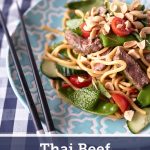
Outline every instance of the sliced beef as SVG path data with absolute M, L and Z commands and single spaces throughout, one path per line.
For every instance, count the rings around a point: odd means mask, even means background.
M 98 51 L 102 48 L 102 44 L 101 44 L 99 39 L 98 38 L 94 40 L 91 42 L 90 40 L 86 39 L 83 38 L 79 36 L 75 33 L 69 30 L 68 29 L 65 33 L 65 38 L 69 44 L 70 45 L 72 46 L 77 53 L 83 53 L 81 54 L 85 55 Z
M 101 63 L 96 63 L 93 67 L 92 69 L 96 71 L 101 71 L 105 69 L 106 67 L 106 65 Z M 100 55 L 101 56 L 105 56 L 111 52 L 111 49 L 108 49 L 108 50 Z
M 101 71 L 106 68 L 106 65 L 100 63 L 96 63 L 93 67 L 92 69 L 96 71 Z
M 149 80 L 150 81 L 146 74 L 141 68 L 139 64 L 129 55 L 128 55 L 122 47 L 118 47 L 118 48 L 115 58 L 116 59 L 124 60 L 126 62 L 127 66 L 124 72 L 125 72 L 125 74 L 127 77 L 137 88 L 138 89 L 140 90 L 141 89 L 146 85 L 149 84 Z
M 145 58 L 150 64 L 150 52 L 149 54 L 145 54 Z

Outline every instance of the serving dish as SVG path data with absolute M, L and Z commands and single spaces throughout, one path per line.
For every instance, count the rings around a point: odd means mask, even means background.
M 128 129 L 126 125 L 125 120 L 116 120 L 105 117 L 90 114 L 83 111 L 73 106 L 71 106 L 62 101 L 57 95 L 55 91 L 50 84 L 49 79 L 42 75 L 39 68 L 40 74 L 43 84 L 49 105 L 56 129 L 62 133 L 68 133 L 68 134 L 72 133 L 76 134 L 80 133 L 85 134 L 127 134 L 127 135 L 131 134 Z M 65 0 L 58 1 L 54 0 L 50 1 L 49 0 L 40 1 L 40 2 L 27 12 L 25 16 L 25 20 L 30 40 L 33 50 L 38 67 L 40 66 L 41 58 L 44 49 L 45 37 L 46 32 L 41 30 L 40 27 L 42 25 L 47 25 L 56 28 L 61 29 L 62 21 L 63 14 L 65 10 L 64 5 L 67 1 Z M 39 112 L 42 121 L 44 121 L 43 118 L 42 113 L 39 102 L 34 80 L 33 77 L 25 47 L 21 29 L 20 24 L 19 24 L 16 30 L 13 35 L 14 42 L 22 65 L 33 96 Z M 18 98 L 28 110 L 26 103 L 15 68 L 11 57 L 9 52 L 8 54 L 7 61 L 7 66 L 9 78 L 13 89 Z M 149 127 L 140 134 L 150 134 L 150 127 Z M 62 38 L 57 36 L 55 42 L 61 41 Z M 145 0 L 143 3 L 149 2 Z M 130 2 L 129 0 L 126 2 Z

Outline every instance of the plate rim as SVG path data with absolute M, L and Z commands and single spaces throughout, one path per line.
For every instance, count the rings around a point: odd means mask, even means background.
M 7 52 L 6 57 L 6 64 L 7 76 L 13 91 L 15 94 L 17 98 L 22 105 L 29 114 L 30 112 L 28 106 L 24 99 L 19 93 L 16 87 L 14 80 L 13 80 L 9 64 L 10 60 L 9 62 L 10 51 L 9 48 L 10 47 L 6 48 Z M 24 16 L 28 15 L 29 12 L 33 10 L 31 9 L 34 9 L 37 5 L 43 1 L 44 0 L 37 0 L 37 2 L 27 10 L 24 14 Z M 15 34 L 20 24 L 20 20 L 19 22 L 17 18 L 17 22 L 18 21 L 14 30 L 12 34 L 11 33 L 11 37 Z M 104 136 L 104 135 L 108 136 L 112 134 L 108 133 L 110 134 L 106 133 L 101 134 Z M 45 124 L 41 119 L 41 121 L 45 128 Z M 132 136 L 132 134 L 128 134 L 127 136 Z M 138 134 L 135 136 L 139 135 L 142 136 L 142 134 Z M 122 134 L 118 133 L 122 136 L 124 135 L 121 133 Z M 114 133 L 113 136 L 116 136 Z M 56 129 L 57 131 L 59 130 L 57 129 Z M 98 132 L 97 134 L 99 135 Z M 92 135 L 94 134 L 89 134 Z M 145 133 L 144 135 L 146 135 Z M 149 137 L 149 134 L 148 135 Z

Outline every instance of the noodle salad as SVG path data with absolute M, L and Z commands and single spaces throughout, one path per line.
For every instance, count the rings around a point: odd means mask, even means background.
M 124 118 L 127 122 L 128 127 L 132 133 L 138 133 L 148 126 L 150 122 L 150 41 L 150 10 L 146 9 L 139 0 L 134 0 L 130 5 L 116 0 L 112 2 L 108 0 L 103 1 L 101 0 L 82 0 L 80 1 L 67 3 L 65 7 L 68 8 L 64 14 L 63 23 L 63 31 L 58 30 L 44 25 L 40 28 L 49 32 L 46 36 L 47 40 L 51 41 L 55 38 L 54 33 L 64 37 L 62 42 L 51 45 L 45 44 L 45 50 L 42 57 L 41 70 L 48 78 L 52 79 L 54 87 L 61 98 L 74 106 L 91 113 L 111 117 L 115 119 L 120 119 Z

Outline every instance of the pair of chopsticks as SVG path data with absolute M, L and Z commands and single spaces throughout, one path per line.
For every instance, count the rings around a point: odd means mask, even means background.
M 37 133 L 43 134 L 45 133 L 42 126 L 37 110 L 35 105 L 30 91 L 26 80 L 18 57 L 12 40 L 10 36 L 5 22 L 4 17 L 0 9 L 0 21 L 3 29 L 6 35 L 9 45 L 11 54 L 16 67 L 17 73 L 18 73 L 25 96 L 30 112 L 36 129 Z M 34 57 L 27 33 L 25 25 L 21 11 L 19 6 L 17 2 L 17 7 L 22 28 L 26 46 L 30 61 L 33 73 L 37 88 L 39 96 L 43 111 L 47 128 L 48 132 L 51 133 L 55 133 L 55 130 L 53 122 L 49 108 L 45 94 L 42 84 L 39 74 Z

